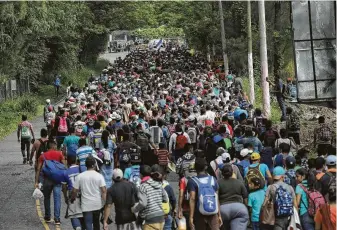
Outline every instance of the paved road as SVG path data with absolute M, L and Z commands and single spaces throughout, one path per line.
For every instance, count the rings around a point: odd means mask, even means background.
M 55 228 L 54 224 L 44 225 L 39 218 L 37 209 L 39 208 L 32 196 L 34 189 L 34 171 L 32 166 L 22 164 L 22 156 L 20 150 L 20 144 L 17 142 L 16 131 L 0 141 L 0 182 L 1 186 L 0 193 L 0 205 L 1 209 L 0 214 L 0 230 L 7 230 L 11 229 L 20 230 L 40 230 L 59 229 L 72 230 L 70 220 L 64 219 L 65 211 L 65 204 L 62 196 L 61 223 L 60 228 Z M 39 130 L 45 127 L 42 116 L 32 121 L 32 123 L 37 137 L 39 137 Z M 128 53 L 123 53 L 102 54 L 102 57 L 112 61 L 117 57 L 121 56 L 122 58 Z M 178 189 L 177 176 L 172 174 L 168 178 L 177 193 Z M 42 217 L 44 211 L 43 202 L 42 200 L 41 203 Z M 116 229 L 116 226 L 111 225 L 110 229 Z

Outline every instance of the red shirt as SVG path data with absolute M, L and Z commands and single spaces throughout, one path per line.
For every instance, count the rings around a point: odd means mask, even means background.
M 187 190 L 187 179 L 184 177 L 180 179 L 179 186 L 179 190 L 183 191 L 184 193 L 184 197 L 185 195 L 185 193 L 189 191 L 185 191 Z M 189 211 L 189 202 L 184 199 L 182 204 L 182 208 L 183 212 L 185 212 Z
M 53 150 L 49 150 L 43 154 L 39 157 L 39 163 L 42 163 L 43 165 L 44 159 L 49 160 L 53 160 L 58 161 L 62 163 L 62 162 L 64 159 L 64 157 L 61 151 Z

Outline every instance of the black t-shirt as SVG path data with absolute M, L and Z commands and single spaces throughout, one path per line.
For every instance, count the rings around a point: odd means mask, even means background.
M 121 182 L 116 182 L 112 187 L 108 189 L 107 193 L 107 197 L 106 204 L 112 204 L 112 202 L 115 206 L 115 210 L 116 214 L 115 221 L 117 225 L 119 225 L 123 224 L 130 223 L 136 220 L 136 216 L 131 211 L 131 207 L 136 203 L 137 195 L 137 189 L 134 184 L 131 183 L 127 181 L 119 181 Z

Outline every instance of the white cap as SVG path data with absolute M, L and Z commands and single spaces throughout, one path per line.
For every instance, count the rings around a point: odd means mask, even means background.
M 246 148 L 245 148 L 241 150 L 240 155 L 242 157 L 246 157 L 248 154 L 253 153 L 253 150 L 250 150 Z
M 46 103 L 50 104 L 49 103 L 51 102 L 50 99 L 46 99 Z
M 113 179 L 119 181 L 117 180 L 122 180 L 123 178 L 123 171 L 121 169 L 117 168 L 118 169 L 114 169 L 113 172 Z
M 227 153 L 223 153 L 221 156 L 223 161 L 226 162 L 230 162 L 231 161 L 231 157 L 229 153 L 225 152 Z

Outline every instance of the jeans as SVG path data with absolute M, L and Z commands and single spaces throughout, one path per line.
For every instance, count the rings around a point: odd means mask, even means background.
M 288 226 L 290 221 L 290 217 L 276 217 L 275 219 L 274 230 L 286 230 Z
M 253 222 L 252 220 L 251 225 L 252 223 L 252 229 L 255 230 L 260 230 L 260 223 L 258 222 Z
M 172 228 L 172 223 L 173 219 L 171 215 L 168 215 L 165 219 L 164 230 L 171 230 Z
M 313 230 L 315 229 L 315 225 L 314 220 L 313 221 L 312 216 L 311 218 L 307 212 L 306 213 L 301 216 L 300 215 L 300 220 L 303 230 Z
M 54 205 L 54 219 L 60 220 L 61 199 L 61 184 L 55 184 L 54 182 L 47 178 L 44 178 L 43 185 L 44 204 L 45 210 L 45 218 L 49 218 L 51 217 L 50 202 L 51 194 L 53 191 Z
M 220 209 L 222 219 L 225 229 L 246 230 L 247 228 L 249 217 L 248 211 L 245 205 L 241 203 L 230 203 L 226 204 L 221 204 Z
M 83 211 L 83 216 L 86 229 L 87 230 L 100 230 L 100 215 L 101 211 L 99 210 L 94 210 L 96 211 L 84 212 Z
M 78 230 L 85 229 L 84 225 L 84 221 L 83 218 L 71 218 L 71 223 L 74 230 Z

